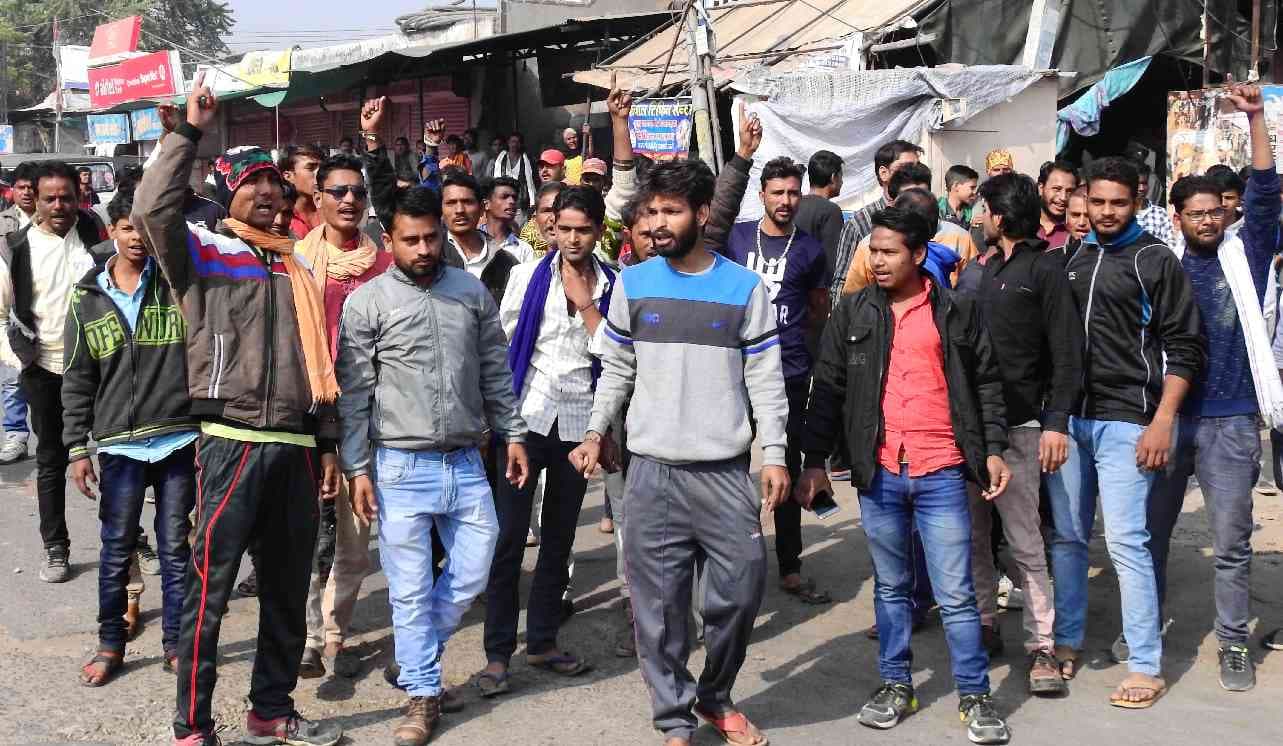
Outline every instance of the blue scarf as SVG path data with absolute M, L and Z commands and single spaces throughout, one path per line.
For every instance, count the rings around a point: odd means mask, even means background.
M 559 252 L 551 249 L 535 269 L 522 302 L 517 325 L 509 346 L 508 363 L 512 372 L 514 393 L 520 398 L 533 355 L 551 284 L 553 269 Z M 598 306 L 600 312 L 604 317 L 608 311 L 615 283 L 616 274 L 603 263 L 598 262 L 597 266 L 605 273 L 606 287 Z M 591 365 L 592 385 L 594 390 L 602 368 L 599 360 L 593 356 Z
M 1084 243 L 1097 245 L 1103 248 L 1120 248 L 1129 246 L 1139 238 L 1143 229 L 1134 217 L 1124 230 L 1110 240 L 1102 242 L 1094 230 L 1090 231 L 1084 239 Z

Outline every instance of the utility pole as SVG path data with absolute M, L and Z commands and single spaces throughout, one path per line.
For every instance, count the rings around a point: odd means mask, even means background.
M 706 76 L 711 68 L 711 53 L 707 22 L 708 17 L 704 0 L 694 0 L 692 11 L 686 16 L 690 46 L 688 73 L 691 90 L 693 115 L 700 158 L 716 173 L 719 167 L 720 156 L 715 147 L 710 114 L 710 104 Z
M 1261 0 L 1253 0 L 1252 9 L 1251 53 L 1248 77 L 1248 82 L 1254 82 L 1259 79 L 1260 34 L 1261 18 Z
M 7 63 L 7 41 L 0 41 L 0 124 L 8 124 L 8 108 L 7 97 L 9 89 Z

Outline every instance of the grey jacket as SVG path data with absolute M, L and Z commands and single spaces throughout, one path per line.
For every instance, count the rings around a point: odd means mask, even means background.
M 370 473 L 372 444 L 408 450 L 446 451 L 478 445 L 489 428 L 509 442 L 523 442 L 528 429 L 519 414 L 507 357 L 507 345 L 494 299 L 480 281 L 461 269 L 443 266 L 427 289 L 415 284 L 396 266 L 356 290 L 346 301 L 342 317 L 336 366 L 340 388 L 339 411 L 342 424 L 341 465 L 349 478 Z

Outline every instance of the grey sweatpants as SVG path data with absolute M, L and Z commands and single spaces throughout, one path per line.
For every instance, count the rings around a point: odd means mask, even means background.
M 697 701 L 702 709 L 719 715 L 732 707 L 731 690 L 743 661 L 766 584 L 766 548 L 760 521 L 760 497 L 748 474 L 749 458 L 671 466 L 634 454 L 628 471 L 626 500 L 628 508 L 623 548 L 634 613 L 640 671 L 651 693 L 654 726 L 668 737 L 690 738 L 697 722 L 691 708 Z M 687 667 L 691 639 L 688 628 L 696 561 L 703 560 L 706 589 L 703 609 L 706 663 L 697 685 Z

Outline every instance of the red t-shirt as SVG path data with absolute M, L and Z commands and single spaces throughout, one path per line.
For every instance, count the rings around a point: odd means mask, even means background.
M 325 317 L 327 337 L 329 342 L 332 359 L 337 359 L 338 339 L 338 331 L 344 303 L 349 295 L 362 285 L 386 271 L 393 261 L 391 252 L 379 250 L 374 265 L 362 275 L 356 278 L 342 281 L 327 277 L 324 292 Z M 349 242 L 340 247 L 345 251 L 355 249 L 358 245 L 359 238 Z
M 880 465 L 899 475 L 901 462 L 909 464 L 909 477 L 921 477 L 941 469 L 962 464 L 965 460 L 957 445 L 951 419 L 941 340 L 934 319 L 929 297 L 931 284 L 928 280 L 922 293 L 911 300 L 907 308 L 895 315 L 886 383 L 882 399 L 885 437 L 878 456 Z

